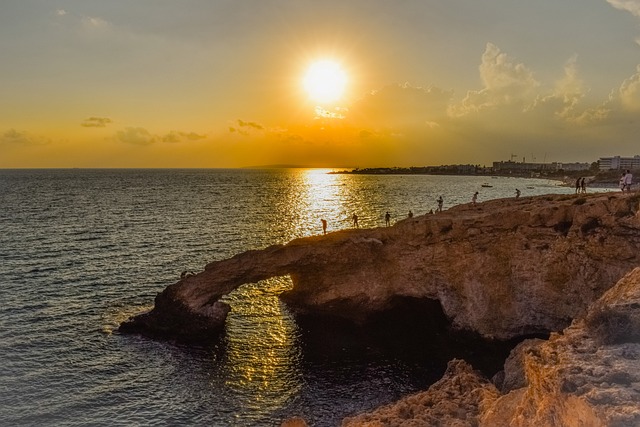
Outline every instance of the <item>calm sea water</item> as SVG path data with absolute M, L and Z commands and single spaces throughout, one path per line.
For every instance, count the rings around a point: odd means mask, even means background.
M 322 170 L 285 169 L 281 170 L 0 170 L 0 425 L 198 425 L 221 426 L 277 425 L 288 416 L 301 415 L 314 425 L 335 425 L 346 416 L 372 408 L 428 386 L 442 373 L 442 366 L 407 358 L 369 343 L 362 345 L 330 337 L 326 346 L 304 343 L 294 319 L 276 296 L 292 285 L 286 277 L 243 286 L 226 298 L 232 307 L 224 335 L 216 348 L 196 348 L 113 332 L 122 320 L 151 307 L 155 294 L 175 282 L 183 270 L 201 271 L 207 262 L 321 232 L 320 218 L 328 219 L 329 231 L 350 227 L 351 213 L 358 212 L 361 227 L 383 226 L 385 211 L 392 213 L 392 221 L 405 217 L 410 209 L 418 216 L 436 207 L 436 197 L 443 195 L 445 208 L 470 201 L 474 191 L 480 191 L 479 201 L 513 196 L 517 187 L 523 195 L 573 192 L 548 180 L 472 177 L 331 175 Z M 481 188 L 487 180 L 493 188 Z

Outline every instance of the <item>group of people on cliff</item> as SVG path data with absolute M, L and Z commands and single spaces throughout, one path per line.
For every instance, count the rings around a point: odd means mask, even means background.
M 444 200 L 441 194 L 436 200 L 437 205 L 436 212 L 442 212 L 443 208 Z M 358 215 L 354 212 L 351 217 L 352 224 L 354 228 L 359 228 L 359 219 Z M 388 228 L 391 224 L 391 215 L 388 210 L 384 216 L 385 224 Z M 321 219 L 323 234 L 327 234 L 327 220 L 323 218 Z M 479 193 L 477 190 L 473 195 L 472 199 L 472 203 L 475 207 Z M 413 214 L 412 210 L 408 210 L 407 218 L 413 218 L 414 214 Z M 519 189 L 516 189 L 515 198 L 518 199 L 521 193 Z M 434 210 L 432 208 L 429 212 L 429 214 L 434 214 Z
M 622 191 L 631 191 L 632 181 L 633 177 L 631 172 L 628 168 L 622 175 L 619 181 L 619 186 Z M 587 182 L 585 177 L 579 177 L 575 182 L 575 194 L 581 194 L 586 193 Z M 443 197 L 439 196 L 436 200 L 437 205 L 436 212 L 442 212 L 443 208 Z M 359 229 L 358 215 L 354 212 L 351 218 L 354 227 Z M 385 224 L 387 227 L 391 225 L 391 214 L 387 211 L 384 217 L 385 219 Z M 478 200 L 479 193 L 477 190 L 472 197 L 471 203 L 475 206 Z M 325 219 L 321 219 L 323 234 L 327 234 L 327 222 Z M 521 194 L 521 190 L 517 189 L 515 191 L 515 199 L 519 198 Z M 407 218 L 413 218 L 413 213 L 410 209 Z M 433 214 L 434 213 L 433 208 L 428 213 Z
M 359 218 L 355 211 L 352 215 L 351 220 L 354 228 L 359 228 Z M 387 227 L 391 226 L 391 218 L 392 216 L 388 210 L 384 215 L 385 220 L 385 224 Z M 327 234 L 327 230 L 328 224 L 327 220 L 323 218 L 320 219 L 322 226 L 323 234 Z M 412 210 L 408 210 L 407 218 L 412 218 L 413 214 Z

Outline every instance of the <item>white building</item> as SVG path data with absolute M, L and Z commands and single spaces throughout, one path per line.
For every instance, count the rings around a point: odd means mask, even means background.
M 623 157 L 619 156 L 607 157 L 601 157 L 598 162 L 599 164 L 599 169 L 602 171 L 607 170 L 611 170 L 640 169 L 640 155 L 636 155 L 633 157 Z
M 573 163 L 559 163 L 557 164 L 558 170 L 571 171 L 582 171 L 589 170 L 592 164 L 588 163 L 579 163 L 575 162 Z
M 502 161 L 497 162 L 493 162 L 493 167 L 494 171 L 499 172 L 518 172 L 541 171 L 558 171 L 558 163 L 555 162 L 551 163 L 530 163 L 524 162 Z

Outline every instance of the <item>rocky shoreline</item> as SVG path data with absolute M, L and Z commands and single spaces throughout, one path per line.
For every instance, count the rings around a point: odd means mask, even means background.
M 586 314 L 559 333 L 553 333 L 548 340 L 526 340 L 517 346 L 506 361 L 504 369 L 491 380 L 484 377 L 463 360 L 452 360 L 443 378 L 428 389 L 371 412 L 344 419 L 343 427 L 368 426 L 428 426 L 435 425 L 458 426 L 598 426 L 627 427 L 640 425 L 640 309 L 640 268 L 636 268 L 623 278 L 601 298 L 591 306 Z
M 448 374 L 425 393 L 436 393 L 425 408 L 438 407 L 434 425 L 640 425 L 637 412 L 624 406 L 625 399 L 639 407 L 638 380 L 633 371 L 614 375 L 626 386 L 624 401 L 612 400 L 613 410 L 596 409 L 582 382 L 575 382 L 575 387 L 546 371 L 565 359 L 570 372 L 579 355 L 565 350 L 582 340 L 592 340 L 595 353 L 613 351 L 605 360 L 618 367 L 612 344 L 629 346 L 623 352 L 629 363 L 638 365 L 638 291 L 640 274 L 637 270 L 626 282 L 628 291 L 617 294 L 615 307 L 628 307 L 627 318 L 612 310 L 599 321 L 594 313 L 607 311 L 606 292 L 627 273 L 640 265 L 640 193 L 608 193 L 583 195 L 553 195 L 490 201 L 476 205 L 460 205 L 441 213 L 405 219 L 391 227 L 345 230 L 251 251 L 208 264 L 203 272 L 182 279 L 156 296 L 154 310 L 123 322 L 119 331 L 185 341 L 213 341 L 223 326 L 229 307 L 218 300 L 242 284 L 289 274 L 295 286 L 280 297 L 298 317 L 309 316 L 346 321 L 362 325 L 408 301 L 437 306 L 452 329 L 469 331 L 487 339 L 507 340 L 532 335 L 565 331 L 535 345 L 546 346 L 532 351 L 531 341 L 516 348 L 505 366 L 504 378 L 491 382 L 479 375 L 477 381 L 460 380 L 473 374 L 473 369 L 461 361 L 452 362 Z M 422 425 L 423 410 L 403 408 L 393 421 L 381 412 L 345 420 L 345 425 Z M 448 378 L 463 384 L 479 384 L 470 391 L 476 400 L 456 406 L 457 396 L 445 399 L 434 390 L 446 390 Z M 537 405 L 561 399 L 558 418 L 540 416 L 540 423 L 531 424 L 533 407 L 525 410 L 523 401 Z M 622 334 L 623 344 L 602 341 L 620 323 L 632 332 Z M 568 407 L 580 408 L 584 423 L 571 422 L 560 409 Z M 616 321 L 604 335 L 593 325 L 604 324 Z M 498 419 L 510 412 L 496 403 L 513 408 L 510 418 Z M 555 359 L 541 358 L 549 348 Z

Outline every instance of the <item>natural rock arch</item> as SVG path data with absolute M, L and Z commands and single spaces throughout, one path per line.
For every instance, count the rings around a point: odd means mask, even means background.
M 541 196 L 528 198 L 495 200 L 476 205 L 461 205 L 444 212 L 405 219 L 392 227 L 348 230 L 293 240 L 285 245 L 276 245 L 260 250 L 251 250 L 227 259 L 208 264 L 203 272 L 183 278 L 157 295 L 153 310 L 128 320 L 119 327 L 122 332 L 138 332 L 184 340 L 206 340 L 212 338 L 223 326 L 229 307 L 218 300 L 241 285 L 277 276 L 290 275 L 295 287 L 281 296 L 294 312 L 339 317 L 363 324 L 373 314 L 388 310 L 394 297 L 426 298 L 439 301 L 445 314 L 456 328 L 474 331 L 487 338 L 507 339 L 528 334 L 560 330 L 640 261 L 640 219 L 637 214 L 640 197 L 634 194 L 607 193 L 587 196 Z

